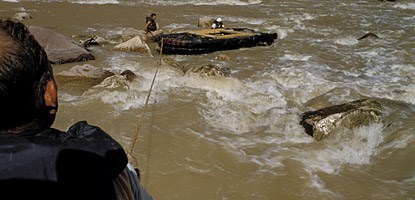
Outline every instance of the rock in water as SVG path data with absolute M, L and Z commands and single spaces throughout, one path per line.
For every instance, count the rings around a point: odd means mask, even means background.
M 367 33 L 361 37 L 356 40 L 360 40 L 370 37 L 376 38 L 380 38 L 380 37 L 373 33 L 369 32 L 370 33 Z
M 91 60 L 95 60 L 95 57 L 82 46 L 73 40 L 73 39 L 56 32 L 50 29 L 38 26 L 29 26 L 28 29 L 33 34 L 35 38 L 44 49 L 47 54 L 49 61 L 53 64 L 59 64 L 77 62 Z
M 33 17 L 29 14 L 25 12 L 18 12 L 20 13 L 16 13 L 13 18 L 13 19 L 21 21 L 25 19 L 33 19 Z
M 55 75 L 55 81 L 56 79 L 58 85 L 60 86 L 67 87 L 74 87 L 78 88 L 83 87 L 81 88 L 86 87 L 88 88 L 100 83 L 101 82 L 106 78 L 111 76 L 115 74 L 111 72 L 88 64 L 83 64 L 85 65 L 77 65 L 66 71 L 63 71 Z
M 93 35 L 84 40 L 81 40 L 80 42 L 84 48 L 86 48 L 90 46 L 97 46 L 105 44 L 108 44 L 108 41 L 107 41 L 103 38 L 99 36 L 95 35 Z
M 208 64 L 210 65 L 205 65 L 201 66 L 193 67 L 186 71 L 185 75 L 189 75 L 194 74 L 203 77 L 215 76 L 218 77 L 222 76 L 223 77 L 228 76 L 228 74 L 224 73 L 222 69 L 214 65 Z
M 304 127 L 307 134 L 313 137 L 317 140 L 320 140 L 334 131 L 338 127 L 348 128 L 352 128 L 361 126 L 380 121 L 381 115 L 382 106 L 378 101 L 371 99 L 362 99 L 359 100 L 343 104 L 328 107 L 315 111 L 310 111 L 303 113 L 302 118 L 300 124 Z
M 151 56 L 152 56 L 151 51 L 147 44 L 141 41 L 140 36 L 137 36 L 127 41 L 117 45 L 114 48 L 113 46 L 113 50 L 120 51 L 135 51 L 145 53 Z

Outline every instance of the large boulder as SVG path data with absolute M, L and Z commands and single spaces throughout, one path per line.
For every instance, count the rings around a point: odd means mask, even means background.
M 75 62 L 90 60 L 95 60 L 95 57 L 83 47 L 72 39 L 61 34 L 55 32 L 47 28 L 36 26 L 29 26 L 28 29 L 33 34 L 35 38 L 45 50 L 49 59 L 52 64 L 59 64 Z
M 77 65 L 66 71 L 63 71 L 54 76 L 59 86 L 70 87 L 78 87 L 89 88 L 100 83 L 106 78 L 114 75 L 114 73 L 108 71 L 88 64 L 84 64 L 86 65 Z
M 371 99 L 360 99 L 362 100 L 353 101 L 348 103 L 337 105 L 332 106 L 324 108 L 314 111 L 310 111 L 303 113 L 302 118 L 300 124 L 304 127 L 307 134 L 313 137 L 317 140 L 320 140 L 336 130 L 338 128 L 352 128 L 379 122 L 381 118 L 381 114 L 382 107 L 381 103 L 375 100 Z

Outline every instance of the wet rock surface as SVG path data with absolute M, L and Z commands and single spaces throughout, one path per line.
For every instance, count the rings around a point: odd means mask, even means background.
M 95 57 L 81 45 L 76 42 L 71 38 L 63 35 L 59 33 L 55 32 L 50 29 L 38 26 L 29 26 L 29 31 L 33 34 L 35 38 L 44 49 L 47 54 L 49 61 L 53 64 L 59 64 L 76 62 L 83 61 L 91 60 L 95 60 Z
M 188 76 L 193 74 L 196 75 L 204 77 L 211 76 L 222 77 L 229 76 L 230 72 L 229 74 L 227 71 L 222 69 L 217 66 L 211 64 L 207 64 L 209 65 L 197 66 L 193 67 L 186 71 L 185 74 L 186 75 Z
M 359 99 L 361 100 L 353 101 L 348 103 L 337 105 L 332 106 L 324 108 L 314 111 L 310 111 L 303 113 L 301 122 L 300 123 L 304 128 L 307 134 L 313 137 L 317 140 L 321 140 L 322 139 L 330 134 L 338 128 L 352 128 L 370 124 L 371 123 L 375 123 L 381 120 L 382 109 L 382 105 L 377 101 L 373 99 Z
M 140 36 L 137 36 L 127 41 L 117 45 L 114 48 L 113 46 L 113 50 L 118 51 L 132 51 L 141 52 L 149 55 L 152 56 L 151 51 L 147 44 L 140 39 Z
M 63 71 L 55 75 L 55 79 L 59 87 L 72 88 L 88 88 L 100 83 L 106 78 L 115 74 L 109 71 L 87 64 L 84 65 L 77 65 L 66 71 Z

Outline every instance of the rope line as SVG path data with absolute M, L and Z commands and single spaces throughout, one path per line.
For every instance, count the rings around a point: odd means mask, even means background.
M 154 101 L 153 108 L 153 113 L 151 123 L 150 129 L 150 133 L 147 151 L 147 158 L 146 167 L 146 171 L 145 176 L 146 174 L 145 182 L 145 184 L 146 186 L 149 179 L 149 171 L 150 161 L 151 153 L 150 155 L 151 150 L 153 130 L 154 119 L 155 103 Z
M 156 65 L 156 70 L 150 87 L 144 107 L 137 125 L 136 133 L 132 143 L 130 145 L 128 155 L 132 156 L 132 153 L 134 149 L 138 137 L 142 122 L 144 118 L 145 113 L 147 109 L 148 103 L 154 84 L 159 68 L 159 66 L 160 64 L 161 66 L 161 60 L 163 45 L 163 38 L 161 41 L 161 45 L 160 56 L 159 65 L 158 65 Z
M 163 37 L 161 40 L 161 48 L 159 58 L 160 56 L 158 65 L 156 65 L 156 69 L 147 97 L 143 110 L 140 117 L 138 121 L 137 127 L 135 132 L 135 136 L 132 142 L 129 147 L 129 150 L 127 154 L 128 158 L 129 158 L 129 162 L 134 161 L 133 165 L 137 165 L 138 164 L 135 158 L 132 154 L 134 150 L 135 145 L 138 138 L 139 133 L 144 116 L 148 106 L 148 103 L 154 84 L 158 71 L 159 67 L 161 64 L 162 58 L 161 60 L 162 55 L 163 43 Z M 156 101 L 154 99 L 153 108 L 153 112 L 151 124 L 150 129 L 151 127 L 150 133 L 150 137 L 148 145 L 147 155 L 146 172 L 146 184 L 148 179 L 149 174 L 150 156 L 150 151 L 152 140 L 152 136 L 154 117 L 155 105 Z

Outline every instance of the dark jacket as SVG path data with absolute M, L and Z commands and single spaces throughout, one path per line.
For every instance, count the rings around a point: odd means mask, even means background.
M 146 17 L 146 25 L 150 20 L 150 23 L 148 27 L 147 26 L 147 31 L 156 31 L 157 29 L 157 25 L 155 21 L 152 17 Z
M 115 191 L 113 183 L 113 179 L 119 175 L 126 167 L 128 162 L 126 155 L 122 147 L 100 128 L 89 125 L 85 122 L 79 122 L 70 127 L 66 133 L 52 128 L 39 131 L 35 131 L 27 132 L 15 135 L 0 135 L 0 194 L 11 199 L 21 199 L 25 198 L 38 199 L 115 199 Z

